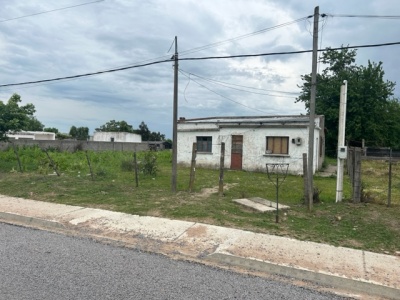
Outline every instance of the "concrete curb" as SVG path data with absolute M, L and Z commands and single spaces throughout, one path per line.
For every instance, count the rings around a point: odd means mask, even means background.
M 287 266 L 279 265 L 253 259 L 238 257 L 227 254 L 219 253 L 214 253 L 207 256 L 206 260 L 219 263 L 230 266 L 234 266 L 244 268 L 250 270 L 257 271 L 286 276 L 308 281 L 314 282 L 332 287 L 339 288 L 358 293 L 367 293 L 370 295 L 385 297 L 392 299 L 400 299 L 400 290 L 393 288 L 373 283 L 372 282 L 360 281 L 347 278 L 300 269 Z
M 42 228 L 49 229 L 65 229 L 65 226 L 59 222 L 46 220 L 38 218 L 22 216 L 17 214 L 4 212 L 0 212 L 0 221 L 4 221 L 5 223 L 16 224 L 26 226 Z

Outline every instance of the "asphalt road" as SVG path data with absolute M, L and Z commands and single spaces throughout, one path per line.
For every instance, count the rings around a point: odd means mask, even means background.
M 73 237 L 0 223 L 0 300 L 27 299 L 31 300 L 64 299 L 203 299 L 344 299 L 335 295 L 320 292 L 288 284 L 214 268 L 194 263 L 172 260 L 165 257 L 98 242 L 89 239 Z

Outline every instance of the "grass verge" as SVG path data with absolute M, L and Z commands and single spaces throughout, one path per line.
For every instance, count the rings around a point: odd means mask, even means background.
M 134 174 L 131 168 L 126 167 L 133 159 L 132 153 L 116 152 L 88 153 L 95 174 L 94 181 L 90 175 L 85 152 L 63 153 L 55 151 L 50 153 L 62 175 L 56 176 L 43 153 L 39 150 L 19 149 L 21 160 L 24 167 L 24 173 L 16 172 L 17 166 L 14 153 L 5 151 L 0 153 L 0 194 L 49 202 L 105 209 L 127 213 L 201 222 L 210 224 L 290 237 L 299 239 L 384 253 L 395 253 L 400 250 L 400 201 L 396 193 L 392 197 L 392 207 L 387 207 L 379 194 L 371 198 L 369 203 L 354 204 L 349 201 L 351 193 L 349 180 L 345 177 L 344 192 L 345 201 L 335 204 L 336 177 L 323 177 L 315 176 L 314 185 L 321 191 L 319 203 L 315 203 L 311 212 L 307 211 L 307 206 L 303 204 L 303 178 L 299 176 L 289 175 L 279 189 L 279 202 L 290 206 L 290 210 L 280 212 L 280 223 L 275 223 L 275 214 L 255 212 L 231 201 L 240 198 L 260 197 L 275 201 L 276 193 L 274 184 L 269 181 L 266 173 L 226 170 L 224 178 L 224 196 L 218 196 L 218 188 L 219 171 L 201 168 L 196 168 L 195 189 L 193 193 L 188 193 L 189 177 L 189 168 L 182 166 L 178 167 L 178 190 L 176 194 L 171 193 L 171 157 L 169 152 L 153 152 L 157 159 L 158 175 L 145 175 L 141 173 L 139 177 L 139 187 L 135 186 Z M 385 169 L 378 166 L 363 163 L 363 172 L 369 172 L 368 180 L 374 177 L 382 178 Z M 399 189 L 400 178 L 396 175 L 393 181 L 395 188 Z M 145 157 L 138 152 L 138 160 L 142 161 Z M 368 181 L 364 191 L 368 191 L 370 185 Z M 398 175 L 398 169 L 394 168 L 394 172 Z M 377 180 L 376 185 L 381 181 Z

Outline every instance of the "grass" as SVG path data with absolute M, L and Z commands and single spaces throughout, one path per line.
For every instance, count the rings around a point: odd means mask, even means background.
M 321 191 L 319 203 L 315 203 L 310 213 L 303 203 L 303 180 L 301 176 L 289 175 L 280 187 L 278 201 L 291 207 L 286 213 L 281 210 L 280 223 L 275 223 L 275 213 L 264 213 L 256 212 L 234 203 L 232 199 L 247 197 L 260 197 L 272 200 L 276 200 L 276 190 L 274 184 L 269 181 L 266 173 L 226 170 L 224 176 L 224 196 L 218 196 L 218 188 L 219 171 L 201 168 L 196 168 L 195 189 L 193 193 L 188 193 L 189 177 L 189 167 L 178 166 L 178 179 L 177 194 L 171 193 L 171 154 L 166 151 L 153 153 L 157 158 L 158 175 L 145 175 L 140 172 L 138 188 L 135 184 L 134 174 L 130 166 L 133 159 L 132 153 L 124 152 L 88 152 L 95 176 L 93 181 L 90 175 L 85 152 L 63 153 L 55 151 L 49 152 L 62 175 L 53 175 L 53 171 L 45 154 L 38 148 L 22 148 L 18 150 L 24 170 L 22 173 L 15 171 L 19 168 L 12 150 L 0 152 L 0 184 L 1 194 L 50 202 L 99 208 L 139 215 L 146 215 L 193 221 L 259 232 L 291 237 L 302 240 L 306 240 L 379 252 L 394 253 L 400 250 L 400 174 L 399 165 L 393 165 L 393 176 L 392 207 L 385 206 L 385 193 L 375 193 L 375 190 L 388 188 L 384 178 L 387 171 L 387 162 L 363 162 L 363 171 L 364 193 L 368 193 L 370 202 L 358 204 L 354 204 L 349 201 L 351 194 L 349 180 L 345 177 L 344 190 L 344 202 L 335 203 L 336 178 L 315 176 L 314 185 Z M 142 164 L 145 159 L 144 153 L 138 153 L 138 159 Z

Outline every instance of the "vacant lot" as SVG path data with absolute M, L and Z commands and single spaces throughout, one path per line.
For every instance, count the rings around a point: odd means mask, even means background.
M 37 148 L 17 149 L 23 172 L 19 172 L 20 168 L 13 150 L 0 152 L 0 194 L 51 202 L 99 208 L 140 215 L 146 215 L 201 222 L 211 224 L 285 236 L 306 240 L 393 254 L 400 249 L 400 187 L 399 164 L 393 165 L 393 176 L 392 207 L 384 206 L 387 196 L 387 175 L 388 165 L 384 162 L 363 162 L 363 173 L 364 191 L 368 197 L 369 203 L 353 204 L 349 201 L 351 193 L 349 181 L 345 176 L 344 193 L 345 201 L 335 204 L 336 178 L 315 176 L 314 183 L 321 193 L 319 203 L 315 203 L 312 212 L 308 211 L 307 206 L 303 204 L 303 177 L 289 175 L 280 187 L 279 202 L 290 206 L 290 210 L 280 212 L 280 223 L 275 223 L 275 213 L 259 213 L 234 203 L 232 199 L 248 197 L 260 197 L 276 201 L 276 192 L 274 184 L 269 181 L 266 173 L 225 170 L 224 196 L 219 197 L 218 192 L 219 171 L 200 168 L 196 168 L 196 179 L 193 193 L 188 193 L 189 179 L 189 168 L 178 166 L 178 190 L 176 194 L 171 193 L 171 157 L 170 152 L 137 153 L 141 169 L 150 170 L 154 159 L 158 170 L 156 175 L 139 173 L 139 186 L 136 187 L 133 165 L 133 153 L 121 152 L 88 152 L 62 153 L 50 150 L 49 155 L 56 165 L 60 176 L 56 175 L 49 159 L 44 152 Z M 88 158 L 92 169 L 91 175 Z

